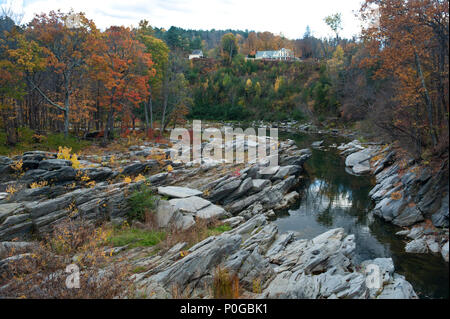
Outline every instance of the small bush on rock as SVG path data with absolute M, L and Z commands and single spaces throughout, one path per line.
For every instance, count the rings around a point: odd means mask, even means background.
M 128 199 L 130 206 L 130 210 L 128 214 L 130 219 L 136 219 L 140 221 L 145 221 L 145 214 L 151 212 L 155 207 L 156 197 L 150 187 L 144 184 L 141 185 L 130 195 Z

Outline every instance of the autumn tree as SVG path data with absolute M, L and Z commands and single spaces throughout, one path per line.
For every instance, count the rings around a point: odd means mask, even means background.
M 17 123 L 17 115 L 15 111 L 15 104 L 17 100 L 22 98 L 25 93 L 25 88 L 23 84 L 23 72 L 17 68 L 13 60 L 9 54 L 9 49 L 16 44 L 15 38 L 18 33 L 13 20 L 4 14 L 0 19 L 0 113 L 5 131 L 6 135 L 6 143 L 9 145 L 14 145 L 18 142 Z
M 341 13 L 336 13 L 325 17 L 324 22 L 325 20 L 325 22 L 335 34 L 335 40 L 336 46 L 339 42 L 339 33 L 342 29 L 342 17 Z
M 47 67 L 55 76 L 61 78 L 57 82 L 58 88 L 57 92 L 47 92 L 36 83 L 34 77 L 36 70 L 29 68 L 27 72 L 27 80 L 32 89 L 37 91 L 46 101 L 50 105 L 63 113 L 64 123 L 64 133 L 67 138 L 69 131 L 69 120 L 71 105 L 71 100 L 76 90 L 75 84 L 76 78 L 84 74 L 82 71 L 86 63 L 90 48 L 92 34 L 96 32 L 95 24 L 82 13 L 75 14 L 74 12 L 66 13 L 52 11 L 48 14 L 37 15 L 29 24 L 26 33 L 29 41 L 34 41 L 44 49 L 48 62 Z M 17 53 L 18 57 L 27 53 L 26 43 L 22 43 L 26 45 L 21 47 Z M 66 23 L 75 17 L 77 24 Z M 21 63 L 20 57 L 16 62 Z M 79 84 L 83 81 L 77 81 Z
M 104 141 L 113 137 L 113 131 L 115 119 L 118 112 L 121 112 L 122 116 L 129 116 L 134 108 L 138 107 L 140 103 L 145 102 L 149 93 L 148 86 L 149 78 L 154 75 L 153 63 L 150 54 L 146 52 L 145 46 L 139 42 L 129 28 L 113 26 L 109 28 L 101 34 L 96 44 L 97 49 L 90 59 L 90 64 L 91 70 L 97 80 L 101 82 L 103 86 L 102 103 L 107 109 L 107 117 L 106 126 L 104 132 Z
M 234 34 L 230 33 L 226 33 L 222 38 L 221 43 L 221 49 L 222 57 L 224 60 L 226 64 L 230 65 L 234 57 L 237 55 L 239 48 L 238 44 L 237 39 Z
M 366 22 L 366 26 L 363 31 L 363 37 L 371 56 L 364 60 L 362 65 L 369 68 L 376 68 L 375 78 L 384 78 L 393 77 L 397 83 L 394 105 L 391 118 L 380 124 L 387 129 L 413 141 L 417 151 L 420 155 L 422 147 L 429 145 L 436 148 L 442 138 L 444 149 L 448 147 L 448 114 L 449 110 L 448 93 L 448 46 L 449 9 L 447 1 L 433 0 L 388 0 L 384 1 L 376 0 L 366 0 L 361 10 L 362 17 Z
M 140 42 L 144 44 L 146 52 L 150 54 L 154 64 L 153 67 L 155 71 L 154 76 L 150 77 L 148 85 L 149 89 L 147 101 L 144 105 L 144 111 L 146 127 L 146 131 L 150 128 L 153 129 L 153 101 L 156 95 L 161 93 L 166 70 L 167 68 L 169 56 L 169 49 L 165 42 L 153 36 L 154 32 L 152 28 L 146 20 L 141 21 L 137 30 L 137 37 Z

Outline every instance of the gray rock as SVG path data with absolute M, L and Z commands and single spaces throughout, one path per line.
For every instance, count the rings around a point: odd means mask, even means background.
M 276 174 L 271 178 L 274 180 L 279 179 L 283 179 L 292 175 L 294 175 L 298 176 L 298 174 L 302 171 L 302 167 L 296 165 L 292 165 L 290 166 L 286 166 L 280 167 L 280 168 Z
M 251 192 L 256 193 L 261 191 L 265 188 L 271 186 L 271 184 L 270 180 L 258 179 L 253 179 L 252 181 L 252 185 Z
M 434 236 L 429 236 L 426 240 L 427 245 L 429 249 L 432 253 L 439 253 L 441 251 L 439 245 Z
M 353 172 L 356 174 L 360 175 L 370 173 L 371 169 L 370 166 L 369 161 L 367 161 L 360 164 L 354 165 L 352 168 Z
M 415 206 L 409 206 L 409 205 L 403 209 L 400 213 L 392 222 L 394 224 L 400 226 L 408 226 L 413 225 L 416 223 L 424 220 L 424 218 L 420 210 Z
M 361 265 L 364 269 L 364 273 L 368 273 L 368 269 L 367 269 L 369 265 L 375 265 L 379 267 L 379 269 L 382 281 L 381 284 L 384 285 L 390 283 L 393 279 L 393 277 L 395 269 L 394 264 L 392 258 L 377 258 L 373 260 L 367 260 L 361 263 Z
M 159 228 L 164 228 L 168 227 L 171 222 L 176 218 L 173 217 L 177 214 L 179 214 L 175 208 L 169 201 L 161 200 L 157 203 L 155 215 L 156 223 Z
M 259 174 L 260 175 L 262 179 L 270 179 L 279 171 L 280 167 L 281 166 L 268 166 L 270 167 L 265 167 L 260 169 Z
M 389 284 L 384 286 L 382 291 L 377 297 L 377 299 L 419 299 L 413 288 L 411 284 L 407 280 L 406 282 L 405 277 L 398 274 L 393 274 L 393 282 Z
M 234 179 L 229 182 L 227 182 L 221 186 L 213 190 L 210 194 L 208 198 L 210 200 L 213 202 L 218 202 L 228 196 L 235 190 L 239 187 L 241 183 L 241 179 Z
M 90 180 L 93 180 L 97 182 L 99 181 L 103 181 L 114 176 L 114 173 L 112 169 L 108 167 L 88 167 L 90 168 L 85 168 L 81 169 L 82 172 L 88 176 Z
M 1 226 L 0 227 L 0 241 L 8 240 L 12 240 L 18 238 L 28 238 L 31 230 L 33 226 L 33 222 L 31 221 L 25 221 L 22 223 L 16 224 L 12 226 L 10 225 L 6 225 L 5 227 Z
M 183 198 L 202 195 L 202 192 L 195 189 L 192 189 L 184 187 L 170 186 L 166 186 L 168 187 L 158 187 L 158 192 L 160 195 L 167 196 L 171 198 Z
M 208 201 L 200 197 L 196 196 L 191 196 L 193 197 L 182 198 L 172 199 L 168 202 L 173 205 L 176 210 L 180 210 L 182 212 L 188 213 L 195 214 L 200 210 L 206 207 L 211 205 L 211 202 Z
M 324 142 L 323 140 L 321 141 L 317 141 L 312 143 L 311 146 L 316 148 L 322 146 Z
M 221 219 L 227 217 L 229 217 L 229 215 L 222 207 L 215 205 L 210 205 L 198 211 L 195 215 L 196 218 L 205 219 L 210 219 L 214 218 L 217 219 Z
M 30 214 L 18 214 L 20 215 L 15 215 L 7 217 L 3 223 L 2 222 L 1 226 L 12 225 L 18 224 L 25 221 L 30 218 Z
M 437 227 L 448 228 L 449 226 L 449 197 L 447 193 L 442 199 L 441 206 L 439 210 L 435 213 L 432 215 L 432 219 L 433 225 Z
M 200 279 L 207 277 L 212 277 L 215 267 L 224 261 L 227 257 L 237 251 L 241 242 L 241 236 L 234 235 L 223 234 L 215 238 L 209 238 L 202 242 L 191 248 L 190 253 L 185 257 L 177 261 L 162 271 L 144 280 L 139 284 L 147 286 L 156 283 L 165 290 L 170 290 L 174 285 L 185 288 L 183 293 L 190 294 L 196 286 L 201 290 L 201 285 L 198 285 Z
M 5 219 L 10 216 L 17 214 L 18 214 L 24 211 L 24 205 L 21 203 L 8 203 L 4 204 L 0 204 L 0 223 Z
M 407 237 L 412 239 L 416 239 L 422 236 L 423 236 L 424 232 L 424 228 L 422 227 L 415 227 L 410 230 L 409 234 L 407 234 Z
M 243 196 L 253 187 L 253 183 L 251 178 L 245 178 L 241 183 L 238 188 L 233 191 L 230 195 L 226 196 L 226 197 L 223 203 L 226 205 L 234 200 Z
M 449 242 L 447 241 L 441 248 L 441 253 L 443 257 L 446 262 L 449 262 Z
M 164 172 L 165 173 L 161 173 L 150 176 L 149 179 L 150 183 L 154 183 L 153 184 L 161 182 L 165 180 L 169 175 L 168 173 Z
M 143 173 L 144 173 L 159 165 L 157 161 L 155 160 L 151 160 L 144 163 L 134 163 L 129 165 L 125 167 L 124 168 L 122 172 L 123 175 L 137 175 Z
M 42 160 L 39 164 L 38 168 L 44 170 L 52 170 L 59 169 L 62 167 L 68 166 L 72 166 L 72 162 L 70 160 L 58 159 L 49 159 L 47 160 Z
M 409 253 L 427 253 L 428 251 L 428 246 L 426 241 L 425 238 L 418 238 L 406 244 L 405 249 L 406 252 Z
M 175 219 L 174 224 L 177 229 L 186 230 L 192 227 L 195 223 L 194 216 L 191 214 L 177 214 Z
M 227 224 L 231 227 L 234 228 L 245 221 L 245 219 L 244 218 L 240 216 L 235 216 L 237 217 L 228 218 L 230 219 L 223 220 L 223 224 Z
M 28 250 L 33 247 L 34 247 L 35 244 L 30 242 L 0 242 L 0 256 L 3 256 L 9 253 L 14 252 L 26 250 Z
M 410 232 L 410 230 L 402 230 L 404 231 L 400 231 L 395 234 L 395 235 L 400 236 L 407 236 Z

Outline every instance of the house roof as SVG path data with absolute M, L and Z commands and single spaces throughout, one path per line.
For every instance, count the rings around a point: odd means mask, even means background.
M 192 53 L 192 55 L 202 55 L 202 53 L 203 55 L 202 50 L 193 50 Z

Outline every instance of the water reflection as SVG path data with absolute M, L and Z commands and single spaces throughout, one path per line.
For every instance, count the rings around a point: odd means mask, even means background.
M 348 234 L 355 234 L 357 246 L 355 254 L 355 262 L 381 257 L 392 257 L 396 266 L 396 271 L 406 276 L 421 297 L 442 298 L 448 298 L 448 272 L 448 266 L 440 256 L 420 255 L 413 255 L 404 253 L 404 241 L 394 235 L 398 228 L 381 220 L 370 213 L 373 206 L 368 194 L 373 185 L 373 180 L 368 177 L 359 177 L 346 173 L 344 161 L 334 149 L 326 150 L 313 149 L 312 157 L 308 161 L 305 166 L 308 176 L 307 181 L 296 190 L 302 195 L 300 201 L 290 211 L 281 212 L 276 222 L 281 232 L 286 231 L 296 231 L 300 233 L 301 237 L 310 239 L 330 229 L 340 227 L 344 228 Z M 300 148 L 309 147 L 312 141 L 324 139 L 323 136 L 303 135 L 291 135 L 287 137 L 295 139 Z M 343 141 L 341 138 L 331 137 L 326 140 L 326 145 L 339 144 Z

